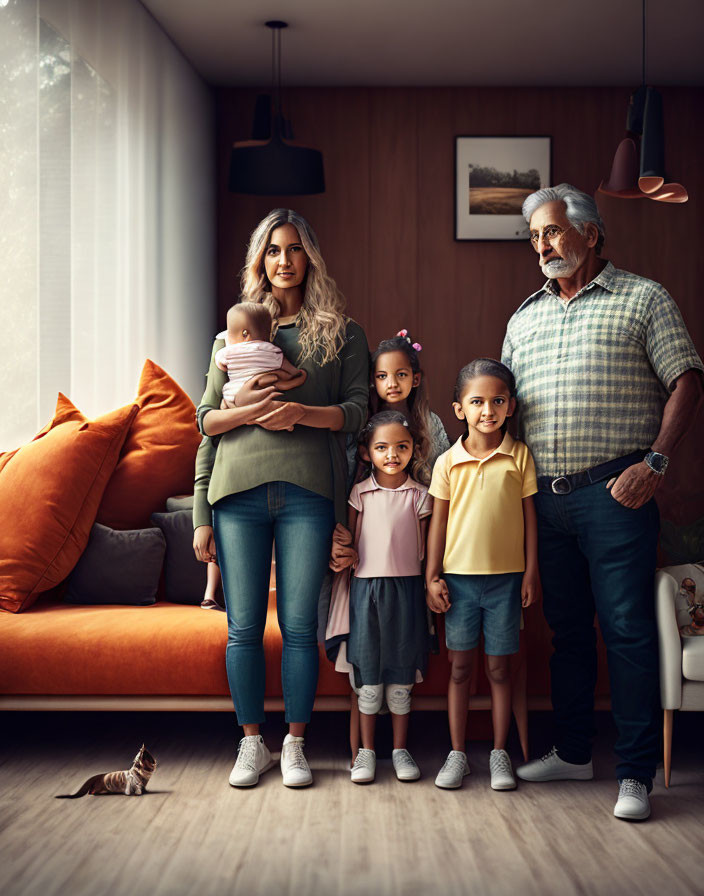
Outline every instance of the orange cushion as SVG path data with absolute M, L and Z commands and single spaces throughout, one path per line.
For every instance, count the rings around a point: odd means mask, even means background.
M 87 543 L 101 497 L 116 464 L 129 427 L 138 409 L 136 405 L 128 405 L 90 422 L 63 394 L 59 393 L 54 419 L 34 440 L 12 453 L 0 469 L 0 504 L 3 510 L 3 524 L 0 528 L 0 607 L 17 613 L 35 602 L 39 594 L 57 585 L 71 572 Z
M 97 522 L 115 529 L 131 529 L 149 527 L 151 513 L 163 511 L 167 497 L 179 494 L 192 494 L 193 490 L 196 452 L 201 438 L 195 422 L 195 408 L 190 398 L 168 374 L 152 361 L 147 360 L 142 371 L 136 400 L 140 409 L 125 442 L 119 462 L 108 484 L 98 511 Z
M 228 622 L 224 613 L 187 605 L 161 602 L 145 607 L 113 606 L 77 606 L 49 599 L 35 606 L 30 613 L 14 616 L 5 613 L 0 619 L 0 693 L 22 695 L 229 695 L 225 661 Z M 282 643 L 276 617 L 275 592 L 271 590 L 264 638 L 267 697 L 282 697 L 281 665 Z M 321 648 L 317 696 L 349 695 L 349 676 L 336 672 Z M 438 657 L 431 657 L 427 680 L 417 688 L 416 693 L 446 694 L 449 665 Z
M 160 602 L 148 607 L 70 605 L 54 600 L 40 603 L 29 613 L 19 616 L 4 614 L 0 620 L 0 694 L 78 695 L 229 695 L 225 661 L 227 622 L 225 613 L 179 604 Z M 271 588 L 264 640 L 266 663 L 266 696 L 282 697 L 281 669 L 282 641 L 276 618 L 275 591 Z M 335 672 L 320 648 L 320 675 L 318 695 L 341 695 L 349 693 L 349 679 Z

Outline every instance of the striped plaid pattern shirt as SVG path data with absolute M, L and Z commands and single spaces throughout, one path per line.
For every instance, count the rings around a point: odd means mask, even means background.
M 616 268 L 610 263 L 565 305 L 558 297 L 559 285 L 551 280 L 524 302 L 509 320 L 501 359 L 514 373 L 517 385 L 519 437 L 530 447 L 539 476 L 556 476 L 573 474 L 640 449 L 648 449 L 660 431 L 663 409 L 676 379 L 689 369 L 704 370 L 675 302 L 660 284 Z

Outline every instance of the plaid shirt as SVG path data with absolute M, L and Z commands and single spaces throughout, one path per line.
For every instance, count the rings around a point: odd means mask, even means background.
M 617 269 L 610 263 L 564 306 L 558 297 L 559 286 L 550 280 L 522 304 L 509 321 L 501 359 L 515 374 L 519 407 L 519 435 L 533 452 L 538 475 L 559 476 L 578 472 L 638 450 L 649 448 L 660 430 L 663 409 L 676 379 L 689 369 L 704 370 L 676 305 L 665 289 L 654 281 Z

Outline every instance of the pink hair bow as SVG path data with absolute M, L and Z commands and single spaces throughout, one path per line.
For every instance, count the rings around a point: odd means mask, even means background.
M 416 352 L 423 350 L 421 344 L 416 342 L 412 343 L 410 338 L 408 335 L 408 331 L 404 328 L 397 332 L 396 336 L 403 338 L 409 343 Z

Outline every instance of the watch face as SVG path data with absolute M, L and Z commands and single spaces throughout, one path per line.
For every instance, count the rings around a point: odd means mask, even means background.
M 660 453 L 654 452 L 650 452 L 646 457 L 648 465 L 657 473 L 664 473 L 668 463 L 668 458 Z

